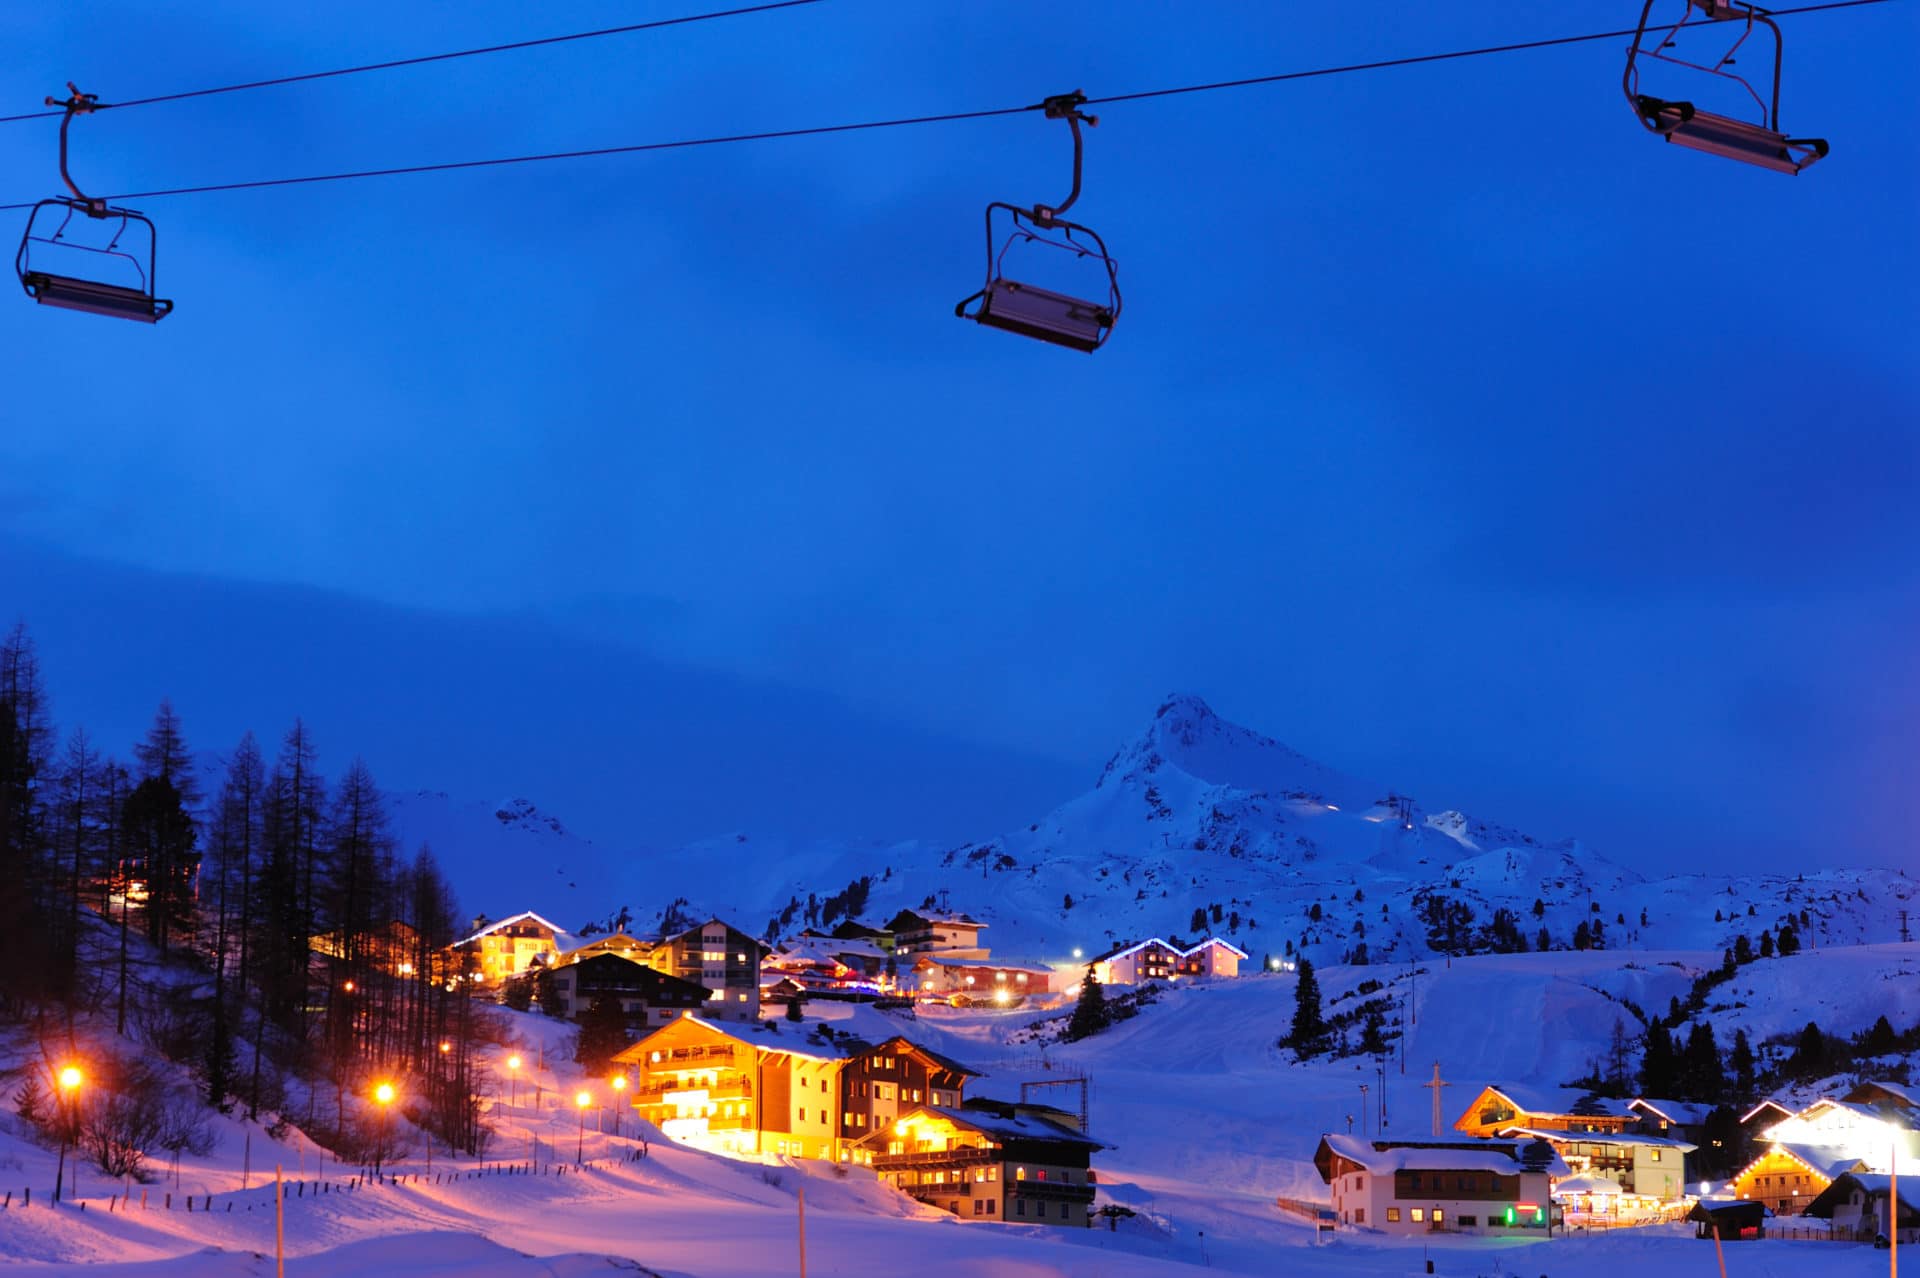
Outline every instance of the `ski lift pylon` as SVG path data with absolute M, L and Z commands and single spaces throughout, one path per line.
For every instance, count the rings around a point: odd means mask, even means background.
M 1642 125 L 1668 142 L 1785 173 L 1796 174 L 1829 153 L 1826 139 L 1788 137 L 1779 128 L 1779 101 L 1783 43 L 1779 28 L 1767 11 L 1742 0 L 1686 0 L 1680 18 L 1671 25 L 1656 30 L 1649 40 L 1648 22 L 1655 0 L 1646 0 L 1623 74 L 1623 90 Z M 1639 92 L 1639 60 L 1643 58 L 1665 62 L 1720 77 L 1741 86 L 1754 100 L 1762 116 L 1758 123 L 1702 110 L 1690 101 L 1670 101 Z M 1738 23 L 1739 33 L 1725 53 L 1711 65 L 1690 61 L 1668 52 L 1680 31 L 1694 19 L 1696 9 L 1712 22 Z M 1757 26 L 1764 26 L 1773 36 L 1773 66 L 1769 97 L 1763 97 L 1745 77 L 1729 69 Z
M 155 296 L 155 233 L 152 221 L 136 211 L 110 206 L 106 199 L 86 196 L 72 179 L 68 165 L 68 133 L 74 117 L 98 110 L 97 95 L 81 93 L 70 81 L 68 99 L 46 98 L 47 105 L 65 108 L 60 127 L 59 154 L 61 177 L 72 194 L 39 201 L 32 209 L 16 256 L 16 271 L 24 291 L 39 304 L 152 323 L 172 312 L 173 302 Z M 83 274 L 47 269 L 56 258 L 62 266 L 87 259 L 68 256 L 80 253 L 95 254 L 95 261 L 118 263 L 122 282 L 99 278 L 97 270 Z M 69 238 L 78 216 L 81 229 L 93 222 L 117 223 L 103 246 Z
M 986 207 L 987 271 L 984 287 L 955 306 L 955 316 L 1089 353 L 1103 345 L 1117 320 L 1121 306 L 1116 264 L 1097 232 L 1062 216 L 1079 198 L 1082 182 L 1083 142 L 1081 122 L 1093 128 L 1099 120 L 1079 110 L 1087 102 L 1082 92 L 1048 96 L 1040 105 L 1048 119 L 1065 119 L 1070 126 L 1074 147 L 1071 191 L 1056 207 L 1037 203 L 1029 209 L 997 201 Z M 1076 260 L 1094 259 L 1104 271 L 1108 291 L 1105 301 L 1086 300 L 1007 277 L 1004 267 L 1011 250 L 1030 245 L 1047 247 L 1072 253 Z M 1006 214 L 1007 237 L 1000 241 L 996 228 L 996 209 Z

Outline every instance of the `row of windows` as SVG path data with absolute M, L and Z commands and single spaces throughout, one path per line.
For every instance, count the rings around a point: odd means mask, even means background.
M 808 1121 L 807 1117 L 808 1111 L 803 1108 L 795 1110 L 795 1122 L 804 1123 Z M 820 1116 L 819 1122 L 823 1124 L 829 1123 L 830 1119 L 827 1110 L 822 1109 L 818 1111 Z
M 1014 1200 L 1016 1216 L 1027 1217 L 1028 1200 L 1015 1196 Z M 1042 1202 L 1032 1202 L 1034 1218 L 1046 1218 L 1046 1203 Z M 1071 1204 L 1062 1201 L 1059 1205 L 1059 1218 L 1063 1220 L 1070 1219 Z

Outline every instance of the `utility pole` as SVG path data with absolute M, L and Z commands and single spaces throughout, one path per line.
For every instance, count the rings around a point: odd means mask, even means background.
M 1899 912 L 1900 926 L 1900 939 L 1902 943 L 1909 943 L 1911 939 L 1911 933 L 1909 927 L 1909 911 L 1902 908 Z
M 1361 1114 L 1363 1138 L 1367 1135 L 1369 1108 L 1369 1102 L 1368 1098 L 1369 1086 L 1364 1083 L 1360 1083 L 1359 1088 L 1362 1098 Z
M 1441 1135 L 1443 1089 L 1452 1085 L 1442 1079 L 1440 1063 L 1435 1062 L 1433 1068 L 1433 1076 L 1431 1081 L 1421 1085 L 1432 1091 L 1432 1134 L 1436 1139 Z

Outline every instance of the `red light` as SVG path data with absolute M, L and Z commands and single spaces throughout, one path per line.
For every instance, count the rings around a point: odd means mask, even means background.
M 1535 1212 L 1539 1210 L 1538 1205 L 1530 1203 L 1516 1203 L 1516 1209 L 1520 1211 Z

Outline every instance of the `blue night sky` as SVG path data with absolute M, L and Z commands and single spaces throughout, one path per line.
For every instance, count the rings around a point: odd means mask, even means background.
M 58 718 L 119 746 L 168 694 L 208 749 L 305 713 L 336 756 L 361 751 L 386 783 L 535 797 L 604 837 L 669 841 L 726 829 L 984 836 L 1071 796 L 1174 689 L 1332 764 L 1553 838 L 1574 833 L 1643 868 L 1912 862 L 1912 795 L 1920 722 L 1920 153 L 1912 134 L 1920 4 L 1788 17 L 1784 125 L 1833 139 L 1832 157 L 1795 179 L 1661 145 L 1639 129 L 1619 91 L 1624 40 L 1099 108 L 1079 207 L 1120 259 L 1125 317 L 1093 358 L 956 322 L 951 306 L 981 284 L 981 205 L 1064 195 L 1068 135 L 1037 115 L 657 154 L 140 202 L 161 227 L 160 289 L 179 309 L 154 329 L 12 303 L 0 307 L 9 384 L 0 439 L 0 615 L 24 617 L 40 641 Z M 1016 105 L 1079 86 L 1092 96 L 1632 25 L 1639 6 L 1108 1 L 1073 11 L 990 0 L 831 0 L 782 13 L 115 113 L 75 124 L 75 175 L 107 193 Z M 0 50 L 1 113 L 30 110 L 69 78 L 108 100 L 695 12 L 701 2 L 506 4 L 167 5 L 77 2 L 12 11 Z M 0 125 L 0 203 L 55 193 L 55 123 Z

